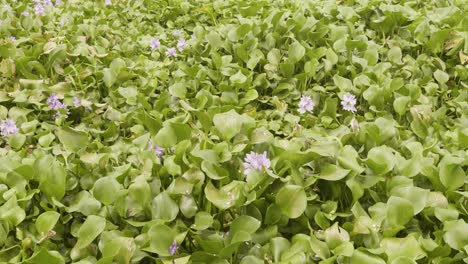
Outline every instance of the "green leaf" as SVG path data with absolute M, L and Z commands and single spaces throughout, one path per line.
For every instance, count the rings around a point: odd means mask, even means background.
M 161 256 L 170 256 L 169 249 L 174 240 L 175 240 L 176 236 L 175 232 L 169 227 L 165 225 L 158 224 L 152 226 L 147 232 L 150 242 L 149 248 L 144 248 L 144 250 L 150 252 L 159 254 Z
M 38 159 L 34 162 L 34 168 L 36 172 L 35 176 L 37 181 L 39 182 L 39 189 L 46 195 L 50 197 L 54 197 L 58 200 L 62 199 L 65 194 L 66 184 L 67 179 L 66 172 L 63 166 L 59 165 L 57 161 L 51 156 L 46 155 Z
M 53 229 L 57 222 L 60 216 L 60 214 L 54 211 L 47 211 L 38 216 L 35 223 L 36 228 L 39 234 L 44 235 L 46 235 L 49 231 Z
M 350 260 L 350 263 L 353 264 L 385 264 L 386 262 L 377 256 L 374 255 L 363 250 L 357 249 L 359 250 L 355 250 Z
M 209 213 L 202 211 L 200 212 L 198 212 L 195 216 L 195 220 L 194 224 L 192 224 L 191 228 L 198 230 L 203 230 L 207 229 L 212 226 L 213 222 L 213 217 Z
M 325 240 L 328 245 L 329 249 L 333 249 L 345 242 L 349 242 L 350 238 L 348 232 L 344 229 L 338 226 L 338 223 L 335 223 L 335 224 L 325 230 L 324 234 L 325 236 Z
M 90 215 L 86 219 L 80 228 L 77 235 L 78 239 L 75 245 L 75 249 L 82 249 L 86 247 L 94 241 L 104 230 L 106 226 L 106 220 L 100 216 Z
M 358 162 L 357 160 L 359 157 L 357 151 L 351 146 L 346 144 L 340 152 L 337 157 L 337 161 L 339 162 L 340 166 L 346 169 L 352 170 L 360 174 L 361 173 L 365 170 Z
M 221 137 L 225 140 L 229 140 L 241 132 L 243 125 L 250 124 L 254 123 L 256 121 L 252 118 L 244 115 L 240 115 L 234 110 L 230 110 L 230 111 L 214 115 L 213 120 L 215 127 L 219 132 Z
M 394 63 L 398 64 L 402 63 L 401 58 L 402 60 L 402 52 L 400 48 L 401 47 L 395 46 L 388 51 L 388 57 L 389 61 L 393 62 Z
M 219 35 L 214 31 L 211 31 L 210 33 L 206 35 L 206 39 L 207 41 L 213 49 L 216 49 L 222 46 L 223 44 L 223 42 Z
M 304 57 L 305 53 L 305 48 L 298 42 L 294 42 L 293 44 L 289 46 L 288 55 L 288 59 L 290 62 L 291 63 L 295 63 L 302 59 Z
M 455 156 L 447 155 L 440 161 L 438 166 L 439 168 L 439 175 L 441 183 L 449 190 L 456 190 L 464 185 L 466 175 L 463 169 L 460 165 L 463 161 L 463 159 Z
M 109 88 L 116 82 L 117 76 L 115 73 L 110 70 L 110 69 L 107 68 L 102 70 L 104 84 L 105 84 L 107 88 Z
M 418 241 L 412 236 L 409 236 L 404 238 L 384 238 L 381 242 L 381 246 L 387 255 L 388 257 L 388 262 L 391 263 L 395 259 L 402 256 L 407 257 L 413 260 L 417 260 L 425 257 L 426 255 L 424 251 L 421 248 Z
M 121 188 L 121 186 L 119 182 L 113 177 L 108 176 L 106 177 L 100 178 L 94 183 L 93 192 L 94 197 L 101 202 L 106 205 L 109 205 L 113 203 L 117 197 L 116 195 Z
M 444 229 L 445 233 L 443 236 L 444 241 L 452 248 L 458 250 L 463 250 L 461 249 L 467 245 L 468 245 L 468 225 L 463 219 L 459 219 L 457 220 L 449 221 L 444 223 Z
M 317 177 L 324 180 L 331 181 L 337 181 L 342 179 L 346 177 L 350 171 L 351 170 L 344 169 L 338 166 L 331 164 L 327 164 L 323 166 L 321 171 Z
M 411 103 L 411 97 L 407 96 L 402 96 L 397 98 L 396 98 L 393 103 L 394 110 L 400 115 L 402 115 L 406 114 L 408 110 L 408 105 L 410 101 Z
M 413 218 L 414 212 L 413 206 L 410 201 L 406 200 L 406 199 L 394 196 L 391 196 L 387 202 L 386 219 L 390 225 L 396 227 L 403 226 Z
M 270 242 L 270 250 L 273 255 L 273 261 L 275 262 L 279 262 L 281 258 L 281 255 L 285 252 L 290 248 L 291 244 L 288 240 L 282 237 L 274 237 L 276 238 L 272 238 Z
M 177 217 L 179 210 L 179 208 L 176 202 L 171 198 L 167 192 L 163 192 L 159 194 L 152 200 L 152 211 L 153 219 L 161 219 L 161 220 L 169 222 L 173 220 Z
M 166 123 L 161 130 L 160 129 L 154 138 L 154 143 L 159 146 L 165 148 L 169 148 L 174 146 L 178 143 L 186 139 L 189 139 L 191 135 L 191 129 L 188 125 L 184 124 L 176 123 Z
M 396 190 L 392 190 L 391 195 L 400 197 L 410 201 L 414 209 L 414 213 L 415 215 L 419 213 L 426 207 L 427 201 L 429 194 L 429 190 L 417 187 L 412 186 L 409 186 L 405 187 L 397 188 Z
M 340 90 L 342 92 L 351 92 L 351 91 L 353 87 L 351 80 L 348 79 L 340 76 L 338 75 L 336 75 L 332 77 L 335 84 Z
M 434 78 L 441 84 L 445 84 L 449 79 L 449 75 L 445 72 L 438 69 L 434 73 Z
M 65 261 L 63 257 L 59 252 L 51 250 L 50 251 L 43 247 L 36 253 L 30 258 L 24 261 L 23 263 L 29 263 L 33 264 L 38 263 L 57 264 L 61 264 L 65 263 Z
M 204 160 L 201 165 L 201 169 L 205 172 L 208 177 L 214 180 L 219 180 L 227 177 L 228 175 L 229 177 L 229 172 L 226 170 L 222 168 L 223 167 L 212 163 L 205 160 Z
M 373 172 L 377 174 L 384 174 L 392 170 L 395 164 L 395 159 L 392 152 L 392 149 L 388 147 L 384 146 L 378 146 L 380 147 L 375 147 L 371 149 L 368 153 L 366 163 Z
M 185 83 L 184 83 L 179 82 L 174 84 L 169 87 L 169 93 L 173 96 L 180 98 L 185 99 L 187 91 L 187 89 Z
M 205 188 L 204 191 L 206 198 L 218 208 L 224 210 L 234 205 L 234 201 L 232 201 L 230 196 L 225 192 L 221 190 L 216 189 L 211 182 L 208 182 L 208 183 Z
M 307 197 L 305 192 L 303 188 L 299 186 L 295 185 L 287 185 L 282 187 L 276 196 L 276 203 L 284 214 L 290 218 L 296 218 L 302 215 L 306 209 L 307 203 Z
M 8 143 L 13 149 L 17 150 L 21 148 L 24 144 L 26 141 L 26 136 L 18 133 L 19 134 L 10 135 L 8 139 Z
M 230 77 L 230 80 L 233 84 L 238 85 L 244 84 L 246 82 L 247 78 L 240 70 L 238 72 Z
M 253 234 L 261 225 L 261 222 L 255 218 L 254 218 L 250 216 L 244 215 L 239 217 L 235 218 L 231 224 L 230 232 L 230 236 L 233 237 L 239 232 L 245 232 L 249 234 Z
M 65 148 L 67 150 L 71 152 L 76 152 L 81 149 L 87 146 L 89 142 L 87 133 L 70 128 L 58 128 L 56 132 L 56 135 Z

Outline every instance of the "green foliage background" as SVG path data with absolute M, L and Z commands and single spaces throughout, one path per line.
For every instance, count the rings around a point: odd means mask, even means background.
M 0 120 L 14 119 L 21 133 L 0 139 L 0 263 L 315 263 L 466 263 L 468 259 L 468 117 L 468 16 L 466 0 L 444 0 L 252 1 L 242 0 L 186 1 L 114 0 L 111 6 L 101 1 L 73 0 L 46 9 L 45 16 L 34 15 L 34 1 L 2 1 L 0 12 Z M 271 171 L 243 174 L 242 162 L 249 151 L 266 152 L 271 160 Z M 45 101 L 54 92 L 70 108 L 69 116 L 56 119 Z M 347 91 L 358 98 L 356 114 L 342 110 L 339 102 Z M 189 45 L 174 58 L 165 56 L 166 49 L 177 45 L 176 29 Z M 302 94 L 311 97 L 315 105 L 313 113 L 298 114 L 297 105 Z M 161 159 L 148 149 L 149 140 L 166 150 Z M 160 38 L 161 48 L 150 50 L 150 38 Z M 180 246 L 174 256 L 168 250 L 174 240 Z M 82 99 L 81 107 L 73 107 L 73 96 Z M 360 125 L 349 126 L 354 117 Z

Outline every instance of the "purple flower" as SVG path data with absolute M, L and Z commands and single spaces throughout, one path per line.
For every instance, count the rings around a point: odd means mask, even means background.
M 181 31 L 179 30 L 174 30 L 173 33 L 174 36 L 177 36 L 181 35 Z
M 0 134 L 5 137 L 9 135 L 17 134 L 19 130 L 18 129 L 15 122 L 13 120 L 9 119 L 4 119 L 0 124 Z
M 162 148 L 154 144 L 153 143 L 151 138 L 149 141 L 148 150 L 154 152 L 154 154 L 161 158 L 164 154 L 164 148 Z
M 177 45 L 177 47 L 179 51 L 183 51 L 186 48 L 187 44 L 184 38 L 179 38 Z
M 152 50 L 159 49 L 160 47 L 160 42 L 158 38 L 152 38 L 150 41 L 150 46 Z
M 10 36 L 8 39 L 13 42 L 17 41 L 16 40 L 16 38 L 14 36 Z
M 268 160 L 266 151 L 261 154 L 256 153 L 252 151 L 250 153 L 246 155 L 245 160 L 243 164 L 244 168 L 244 173 L 245 175 L 249 174 L 251 170 L 256 170 L 260 171 L 265 169 L 269 169 L 271 163 L 269 159 Z
M 346 93 L 343 97 L 341 104 L 344 110 L 350 111 L 354 113 L 356 110 L 355 106 L 356 104 L 356 98 L 354 95 L 350 93 Z
M 54 110 L 55 110 L 59 109 L 63 107 L 63 105 L 59 100 L 58 96 L 54 93 L 52 93 L 48 98 L 46 101 L 46 103 L 48 103 L 50 108 Z
M 62 5 L 62 1 L 60 0 L 55 0 L 55 4 L 58 5 Z
M 171 255 L 175 255 L 175 254 L 179 247 L 178 248 L 177 241 L 174 240 L 172 244 L 171 244 L 169 248 L 169 252 Z
M 298 112 L 302 114 L 303 114 L 306 112 L 312 112 L 314 107 L 314 104 L 312 100 L 309 96 L 305 96 L 303 95 L 300 100 L 299 105 L 298 103 L 299 107 Z
M 111 5 L 112 5 L 112 4 L 111 0 L 105 0 L 105 4 L 106 6 Z
M 171 57 L 176 57 L 176 48 L 169 48 L 166 52 L 166 56 Z
M 81 102 L 79 98 L 75 96 L 73 99 L 74 108 L 75 107 L 79 107 L 81 106 Z
M 44 0 L 43 2 L 44 6 L 47 6 L 45 7 L 49 6 L 53 6 L 52 1 L 50 0 Z
M 29 12 L 25 11 L 24 10 L 21 14 L 26 17 L 29 16 Z
M 55 118 L 60 118 L 63 114 L 66 118 L 67 117 L 69 113 L 68 106 L 61 103 L 58 97 L 55 93 L 52 93 L 48 98 L 46 101 L 49 105 L 49 109 L 50 108 L 54 110 L 58 110 L 57 111 L 55 115 Z
M 44 15 L 45 14 L 45 10 L 43 6 L 42 5 L 38 3 L 37 5 L 36 3 L 34 10 L 35 8 L 35 14 L 38 16 Z

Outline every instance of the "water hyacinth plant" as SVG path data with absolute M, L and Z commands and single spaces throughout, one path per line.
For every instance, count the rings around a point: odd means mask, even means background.
M 468 263 L 468 63 L 467 12 L 465 0 L 412 1 L 244 0 L 180 1 L 112 0 L 38 0 L 30 1 L 1 1 L 0 15 L 0 263 L 107 263 L 210 264 L 337 263 L 341 264 Z

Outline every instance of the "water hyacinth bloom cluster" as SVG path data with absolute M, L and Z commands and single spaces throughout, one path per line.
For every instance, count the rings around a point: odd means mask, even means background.
M 260 171 L 269 169 L 270 165 L 271 165 L 271 161 L 268 159 L 266 151 L 261 154 L 256 153 L 252 151 L 246 155 L 245 160 L 243 164 L 244 168 L 244 173 L 245 175 L 249 174 L 252 170 L 255 170 Z
M 29 12 L 25 11 L 24 10 L 21 14 L 24 16 L 27 16 L 25 17 L 29 16 Z
M 66 111 L 65 116 L 67 116 L 69 112 L 68 109 L 68 107 L 62 103 L 60 101 L 58 97 L 55 93 L 52 93 L 48 98 L 46 101 L 49 105 L 49 108 L 56 110 L 65 109 Z M 63 113 L 57 112 L 55 116 L 57 118 L 61 117 Z
M 186 40 L 183 38 L 179 38 L 177 45 L 177 49 L 180 51 L 182 51 L 186 48 L 187 44 Z
M 357 111 L 355 106 L 356 104 L 356 98 L 353 94 L 349 93 L 346 93 L 343 97 L 341 104 L 344 110 L 348 111 L 353 112 L 353 113 Z
M 111 0 L 105 0 L 105 5 L 107 6 L 112 5 L 112 4 Z
M 306 112 L 312 112 L 314 107 L 314 104 L 312 100 L 309 96 L 305 96 L 303 95 L 300 100 L 298 105 L 299 107 L 298 112 L 302 114 L 303 114 Z
M 153 143 L 151 138 L 149 141 L 148 148 L 148 150 L 153 152 L 156 155 L 161 158 L 164 154 L 164 148 L 162 148 L 154 144 Z
M 43 6 L 40 3 L 36 2 L 36 4 L 34 8 L 35 12 L 35 13 L 37 16 L 41 16 L 45 14 L 45 10 Z
M 176 57 L 177 53 L 176 55 L 176 48 L 169 48 L 168 50 L 167 48 L 166 55 L 166 56 L 171 57 Z
M 77 97 L 75 96 L 73 99 L 74 108 L 75 107 L 79 107 L 83 104 L 81 104 L 81 100 Z
M 168 250 L 171 255 L 175 255 L 175 254 L 179 247 L 178 246 L 176 241 L 174 240 L 172 244 L 170 245 L 169 250 Z
M 150 41 L 150 46 L 152 50 L 159 49 L 160 47 L 160 40 L 157 38 L 152 38 Z
M 45 7 L 52 6 L 53 6 L 53 4 L 51 0 L 44 0 L 43 3 Z
M 1 122 L 0 123 L 0 134 L 5 137 L 10 135 L 17 134 L 19 130 L 18 129 L 15 122 L 13 120 L 9 119 L 6 119 Z

